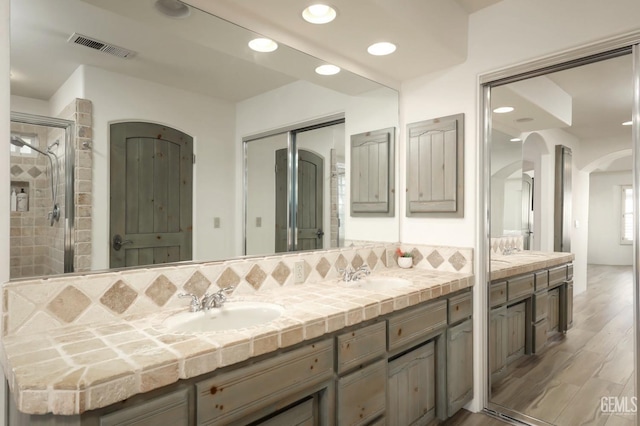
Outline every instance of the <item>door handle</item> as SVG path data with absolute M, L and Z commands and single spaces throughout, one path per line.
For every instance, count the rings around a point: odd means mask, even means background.
M 322 229 L 318 229 L 316 233 L 317 237 L 318 238 L 322 238 L 324 234 L 323 230 Z
M 133 244 L 133 240 L 123 240 L 121 236 L 117 234 L 113 237 L 112 246 L 115 251 L 119 251 L 122 247 L 123 245 L 132 244 Z

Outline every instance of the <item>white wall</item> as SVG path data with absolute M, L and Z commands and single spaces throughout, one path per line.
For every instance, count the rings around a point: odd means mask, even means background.
M 41 100 L 35 99 L 12 95 L 10 103 L 11 111 L 16 112 L 26 113 L 47 116 L 49 115 L 49 103 L 45 101 Z
M 479 105 L 478 75 L 488 73 L 550 55 L 568 49 L 584 45 L 622 33 L 640 29 L 640 3 L 636 0 L 613 0 L 605 2 L 598 0 L 540 0 L 533 2 L 514 0 L 504 0 L 470 16 L 469 47 L 467 61 L 445 71 L 430 74 L 402 83 L 400 110 L 401 145 L 400 156 L 404 158 L 404 129 L 407 123 L 463 112 L 465 117 L 465 217 L 461 219 L 407 219 L 401 211 L 400 239 L 404 242 L 469 246 L 479 249 L 484 243 L 484 237 L 477 234 L 477 224 L 485 219 L 476 195 L 485 193 L 479 186 L 477 181 L 484 171 L 477 166 L 482 165 L 478 148 L 480 131 L 478 127 Z M 474 334 L 475 398 L 470 407 L 474 411 L 481 409 L 485 390 L 481 372 L 485 370 L 484 345 L 479 332 Z M 484 307 L 480 304 L 484 299 L 484 277 L 477 276 L 475 289 L 475 330 L 482 330 Z M 576 236 L 573 240 L 577 258 L 586 264 L 586 253 L 579 252 L 582 237 Z M 574 172 L 574 187 L 585 187 L 584 178 Z M 583 266 L 576 264 L 575 281 L 584 280 L 587 274 L 577 270 Z M 576 205 L 584 204 L 584 200 L 577 196 Z M 586 224 L 585 218 L 581 217 L 581 222 Z
M 616 265 L 633 265 L 633 253 L 632 244 L 620 244 L 621 230 L 621 185 L 632 185 L 632 174 L 629 170 L 625 172 L 595 172 L 590 174 L 589 221 L 588 254 L 588 263 L 593 264 Z
M 193 254 L 194 260 L 210 260 L 233 256 L 233 228 L 238 216 L 234 210 L 235 168 L 232 160 L 234 156 L 233 148 L 234 134 L 233 124 L 235 119 L 233 105 L 216 99 L 91 67 L 85 67 L 84 97 L 93 103 L 94 136 L 93 145 L 94 164 L 93 175 L 93 270 L 108 267 L 108 250 L 109 196 L 108 190 L 109 174 L 109 123 L 140 120 L 158 123 L 175 128 L 193 137 L 196 162 L 194 169 L 194 207 Z M 221 228 L 214 229 L 214 217 L 220 217 Z

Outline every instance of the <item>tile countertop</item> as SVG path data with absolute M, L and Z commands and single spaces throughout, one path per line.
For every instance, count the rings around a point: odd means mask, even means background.
M 524 250 L 508 255 L 491 255 L 490 269 L 491 271 L 491 281 L 501 279 L 527 273 L 537 270 L 572 262 L 575 257 L 573 253 L 559 252 L 550 252 L 528 251 Z
M 71 326 L 44 333 L 10 336 L 3 340 L 2 364 L 13 396 L 19 411 L 30 414 L 53 413 L 63 415 L 73 415 L 119 402 L 131 396 L 213 371 L 217 369 L 336 331 L 340 329 L 472 286 L 474 281 L 472 274 L 452 273 L 428 270 L 392 268 L 374 272 L 373 275 L 405 278 L 412 281 L 411 286 L 381 291 L 368 291 L 346 283 L 332 281 L 283 288 L 249 297 L 230 297 L 228 303 L 238 300 L 258 300 L 281 304 L 285 309 L 281 317 L 263 325 L 230 331 L 185 333 L 172 332 L 162 326 L 162 320 L 185 309 L 160 312 L 152 315 L 131 317 L 118 322 L 94 324 L 90 326 Z

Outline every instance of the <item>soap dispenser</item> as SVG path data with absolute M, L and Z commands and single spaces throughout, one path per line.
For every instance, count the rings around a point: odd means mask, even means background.
M 17 201 L 17 211 L 24 212 L 28 211 L 28 194 L 26 193 L 22 187 L 20 193 L 16 195 Z
M 17 195 L 15 191 L 15 188 L 12 187 L 12 189 L 10 201 L 11 211 L 13 212 L 17 211 Z

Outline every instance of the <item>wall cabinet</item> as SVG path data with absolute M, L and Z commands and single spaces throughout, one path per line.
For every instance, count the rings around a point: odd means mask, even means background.
M 319 340 L 300 344 L 293 348 L 233 366 L 147 393 L 136 395 L 123 402 L 75 416 L 29 415 L 16 412 L 14 403 L 10 407 L 11 424 L 18 426 L 112 426 L 119 425 L 154 426 L 158 424 L 185 425 L 253 425 L 272 426 L 285 424 L 298 426 L 325 425 L 425 425 L 436 417 L 444 421 L 465 405 L 473 397 L 473 352 L 472 299 L 471 290 L 464 290 L 447 296 L 351 327 Z

